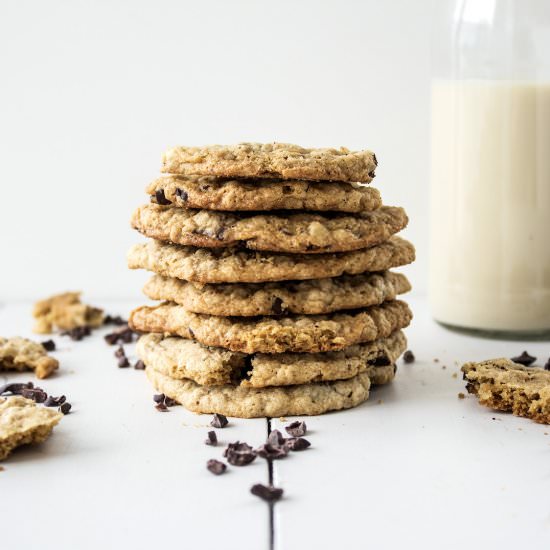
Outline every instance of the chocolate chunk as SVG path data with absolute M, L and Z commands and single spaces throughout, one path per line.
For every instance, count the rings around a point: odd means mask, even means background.
M 154 402 L 157 403 L 164 403 L 165 398 L 165 394 L 161 393 L 162 394 L 155 394 L 153 397 Z
M 301 451 L 306 449 L 311 446 L 311 443 L 307 440 L 301 437 L 296 438 L 291 438 L 287 439 L 286 444 L 289 450 L 294 451 Z
M 134 369 L 139 370 L 144 370 L 146 367 L 145 363 L 140 359 L 134 365 Z
M 108 334 L 104 336 L 105 341 L 110 345 L 115 345 L 120 342 L 125 343 L 129 343 L 133 342 L 135 336 L 138 334 L 132 330 L 127 324 L 124 327 L 120 329 Z
M 290 435 L 294 437 L 300 437 L 306 434 L 307 428 L 305 422 L 295 421 L 285 427 L 286 432 Z
M 51 339 L 49 340 L 47 340 L 41 343 L 42 347 L 47 351 L 55 351 L 56 347 L 56 346 L 55 342 Z
M 382 367 L 387 366 L 391 364 L 391 360 L 390 359 L 386 354 L 382 354 L 374 359 L 374 361 L 370 361 L 369 364 L 375 367 Z
M 207 461 L 207 469 L 212 473 L 216 475 L 218 475 L 222 474 L 226 471 L 227 467 L 225 464 L 219 461 L 214 459 L 211 459 Z
M 188 200 L 188 194 L 185 190 L 178 188 L 176 188 L 175 193 L 178 198 L 185 202 L 186 201 Z
M 272 312 L 276 315 L 280 315 L 284 313 L 285 312 L 285 308 L 283 306 L 283 301 L 280 297 L 275 297 L 272 303 L 271 308 Z
M 37 403 L 44 403 L 48 397 L 46 392 L 40 388 L 28 388 L 26 389 L 22 389 L 20 395 L 28 399 L 32 399 Z
M 64 403 L 65 403 L 66 399 L 67 398 L 63 395 L 58 397 L 48 396 L 45 402 L 44 401 L 44 406 L 49 407 L 58 407 Z
M 65 415 L 67 415 L 70 411 L 72 407 L 70 403 L 66 402 L 63 402 L 59 408 L 59 411 Z
M 544 366 L 545 371 L 546 370 L 550 370 L 550 358 L 549 358 Z
M 282 497 L 283 493 L 283 489 L 270 486 L 266 486 L 262 484 L 254 484 L 250 490 L 253 495 L 257 496 L 267 502 L 276 502 Z
M 118 359 L 118 367 L 121 368 L 126 368 L 130 367 L 130 364 L 128 358 L 125 356 L 123 356 Z
M 218 442 L 217 439 L 216 432 L 212 430 L 213 431 L 209 431 L 207 435 L 207 439 L 205 440 L 205 444 L 208 445 L 212 446 L 216 446 Z
M 270 432 L 270 433 L 267 439 L 267 444 L 275 446 L 283 446 L 285 443 L 285 439 L 283 435 L 279 430 L 275 429 Z
M 114 353 L 114 355 L 117 359 L 118 358 L 126 357 L 124 348 L 121 346 L 120 345 Z
M 408 364 L 415 362 L 415 357 L 412 351 L 410 350 L 406 350 L 403 356 L 403 361 Z
M 127 324 L 127 320 L 123 319 L 122 317 L 117 315 L 117 316 L 106 315 L 104 318 L 103 325 L 111 325 L 120 326 L 125 325 Z
M 530 355 L 527 351 L 523 351 L 521 355 L 511 358 L 512 361 L 527 367 L 531 365 L 536 361 L 536 357 Z
M 225 427 L 229 424 L 228 423 L 227 417 L 221 414 L 215 413 L 212 420 L 211 421 L 210 425 L 216 428 L 220 428 L 220 429 Z
M 155 407 L 157 411 L 162 412 L 168 412 L 168 410 L 167 406 L 163 403 L 158 403 Z
M 263 458 L 270 459 L 278 459 L 283 458 L 287 456 L 289 451 L 288 447 L 285 445 L 272 445 L 267 443 L 256 449 L 256 453 Z
M 248 444 L 237 441 L 234 443 L 230 443 L 224 451 L 224 455 L 230 464 L 237 466 L 243 466 L 252 462 L 256 457 L 256 452 Z
M 10 383 L 0 386 L 0 395 L 8 394 L 17 395 L 21 395 L 22 390 L 34 388 L 34 385 L 31 381 L 26 383 Z
M 72 340 L 77 341 L 81 341 L 83 338 L 91 335 L 91 328 L 88 326 L 79 326 L 81 327 L 76 327 L 72 329 L 61 332 L 61 336 L 69 336 Z
M 159 189 L 155 191 L 155 195 L 156 202 L 160 205 L 170 205 L 171 201 L 166 198 L 163 189 Z
M 167 396 L 165 396 L 164 403 L 167 407 L 172 407 L 178 405 L 178 402 L 175 400 Z

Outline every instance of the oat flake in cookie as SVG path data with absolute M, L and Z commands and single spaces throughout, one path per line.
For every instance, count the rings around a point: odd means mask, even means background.
M 370 151 L 351 151 L 343 147 L 339 148 L 307 149 L 294 144 L 276 143 L 265 144 L 255 143 L 241 143 L 236 145 L 215 145 L 196 147 L 176 146 L 166 151 L 162 158 L 162 172 L 174 174 L 231 177 L 258 178 L 272 178 L 369 183 L 375 176 L 377 161 L 375 155 Z

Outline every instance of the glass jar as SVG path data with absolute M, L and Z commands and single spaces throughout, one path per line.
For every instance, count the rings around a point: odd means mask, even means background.
M 443 0 L 435 3 L 437 10 L 433 36 L 431 217 L 430 298 L 433 317 L 450 326 L 499 333 L 505 336 L 550 334 L 550 0 Z

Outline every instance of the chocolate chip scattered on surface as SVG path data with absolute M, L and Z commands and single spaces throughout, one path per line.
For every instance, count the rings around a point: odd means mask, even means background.
M 533 356 L 530 355 L 527 351 L 523 351 L 521 355 L 514 357 L 510 359 L 515 363 L 517 363 L 527 367 L 531 365 L 535 362 L 537 358 Z
M 286 432 L 293 437 L 300 437 L 305 435 L 307 431 L 307 427 L 304 421 L 295 421 L 285 427 Z
M 283 489 L 265 485 L 261 484 L 254 484 L 250 490 L 253 495 L 257 496 L 267 502 L 271 503 L 280 500 L 283 495 Z
M 205 441 L 205 444 L 211 446 L 216 446 L 218 442 L 216 432 L 212 430 L 208 432 L 207 437 Z
M 310 447 L 311 443 L 306 439 L 301 437 L 291 438 L 287 439 L 286 444 L 289 450 L 294 451 L 302 451 Z
M 136 362 L 134 365 L 134 369 L 139 370 L 144 370 L 146 367 L 145 363 L 140 359 L 136 361 Z
M 233 443 L 230 443 L 224 451 L 224 455 L 230 464 L 236 466 L 242 466 L 247 465 L 254 461 L 257 455 L 253 448 L 244 442 L 237 441 Z
M 228 424 L 228 420 L 226 416 L 221 414 L 215 413 L 210 423 L 212 427 L 219 428 L 225 428 Z
M 218 475 L 222 474 L 226 471 L 227 467 L 224 463 L 215 459 L 211 459 L 207 461 L 207 469 L 212 473 L 216 475 Z
M 403 359 L 404 363 L 409 364 L 414 363 L 415 361 L 415 357 L 412 351 L 407 349 L 403 355 Z
M 41 342 L 42 347 L 47 351 L 55 351 L 56 347 L 55 341 L 51 339 Z

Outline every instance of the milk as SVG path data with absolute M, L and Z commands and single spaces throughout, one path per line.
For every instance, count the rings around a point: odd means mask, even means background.
M 432 204 L 430 294 L 433 315 L 440 322 L 466 328 L 519 332 L 534 332 L 550 330 L 550 85 L 489 81 L 435 81 L 432 90 Z

